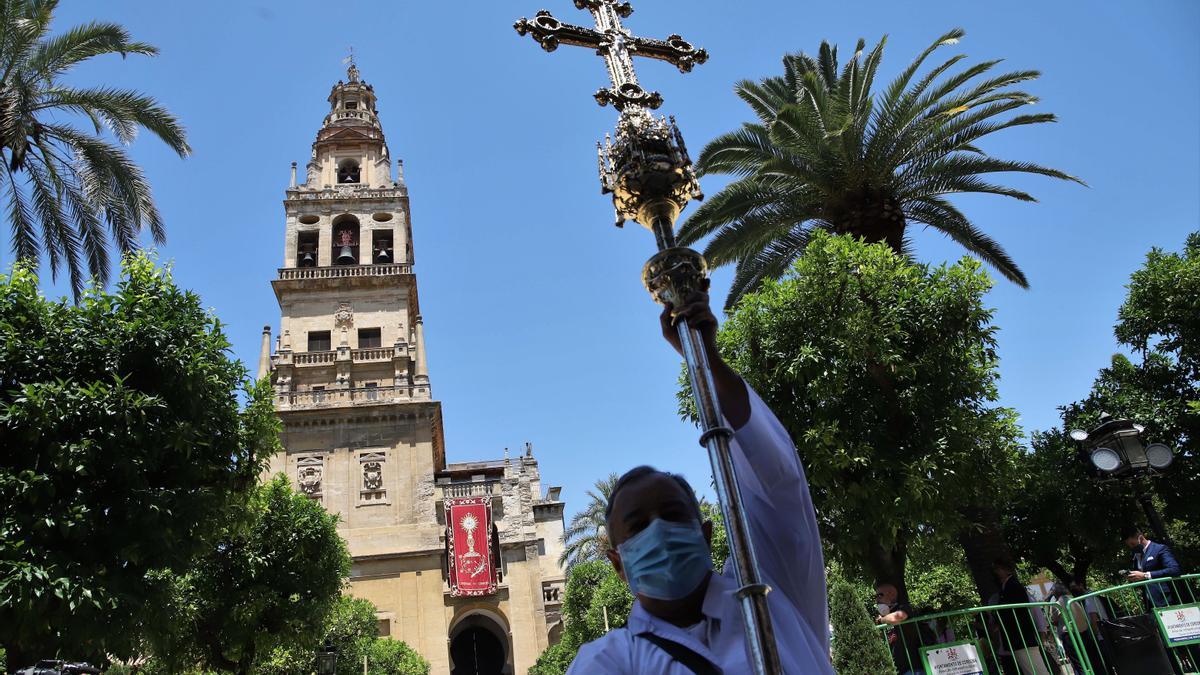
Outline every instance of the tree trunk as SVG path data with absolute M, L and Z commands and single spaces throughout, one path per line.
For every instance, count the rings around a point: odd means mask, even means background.
M 907 556 L 907 542 L 905 537 L 899 536 L 895 544 L 890 548 L 885 548 L 878 544 L 872 543 L 868 552 L 867 567 L 876 584 L 889 583 L 897 588 L 899 602 L 908 603 L 908 597 L 905 577 Z
M 982 603 L 986 603 L 988 599 L 1000 590 L 992 572 L 992 563 L 999 559 L 1011 559 L 1011 554 L 1002 533 L 998 511 L 992 506 L 969 506 L 962 509 L 961 513 L 967 521 L 967 526 L 958 534 L 958 540 L 964 551 L 969 569 Z

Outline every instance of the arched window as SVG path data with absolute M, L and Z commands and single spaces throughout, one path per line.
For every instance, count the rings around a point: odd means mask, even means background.
M 361 171 L 358 161 L 353 159 L 345 159 L 338 163 L 337 178 L 338 184 L 350 184 L 359 183 Z
M 332 259 L 335 265 L 357 265 L 359 260 L 359 222 L 354 216 L 344 215 L 335 220 L 333 224 L 332 249 Z

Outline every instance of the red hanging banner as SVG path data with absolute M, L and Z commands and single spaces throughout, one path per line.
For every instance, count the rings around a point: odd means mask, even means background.
M 497 589 L 495 566 L 491 553 L 490 534 L 492 529 L 490 497 L 446 499 L 444 503 L 449 533 L 448 542 L 448 557 L 449 577 L 452 597 L 493 595 Z

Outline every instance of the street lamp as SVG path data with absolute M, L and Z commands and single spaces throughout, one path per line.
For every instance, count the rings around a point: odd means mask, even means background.
M 1130 478 L 1147 478 L 1145 489 L 1139 491 L 1138 499 L 1160 541 L 1169 542 L 1164 524 L 1154 505 L 1148 482 L 1149 477 L 1159 474 L 1170 467 L 1174 458 L 1174 450 L 1163 443 L 1146 444 L 1142 437 L 1145 427 L 1126 419 L 1115 419 L 1104 412 L 1099 426 L 1088 432 L 1078 429 L 1069 432 L 1070 437 L 1080 444 L 1080 457 L 1088 465 L 1091 474 L 1102 481 Z
M 317 675 L 336 675 L 337 648 L 327 641 L 324 646 L 317 652 Z

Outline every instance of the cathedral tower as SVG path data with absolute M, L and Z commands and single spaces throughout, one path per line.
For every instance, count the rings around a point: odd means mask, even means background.
M 260 370 L 269 368 L 281 420 L 283 452 L 272 459 L 271 471 L 286 473 L 300 491 L 339 516 L 339 527 L 353 558 L 350 592 L 377 605 L 380 634 L 403 640 L 429 660 L 435 673 L 468 672 L 523 673 L 562 630 L 558 610 L 565 575 L 558 563 L 564 506 L 555 487 L 542 494 L 538 465 L 529 445 L 513 458 L 446 464 L 440 403 L 433 398 L 413 260 L 412 228 L 402 163 L 393 161 L 379 120 L 375 93 L 353 64 L 329 95 L 330 110 L 317 134 L 302 183 L 298 183 L 295 163 L 285 201 L 286 226 L 283 264 L 272 284 L 282 312 L 275 353 L 266 359 L 271 337 L 265 329 Z

